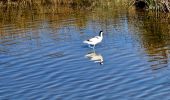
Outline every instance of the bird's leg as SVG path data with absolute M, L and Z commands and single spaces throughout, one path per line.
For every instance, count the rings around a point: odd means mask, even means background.
M 95 47 L 95 45 L 93 45 L 93 50 Z
M 92 47 L 89 43 L 89 47 L 92 48 L 94 47 Z
M 90 43 L 88 46 L 91 48 Z
M 95 53 L 95 49 L 93 47 L 93 53 Z

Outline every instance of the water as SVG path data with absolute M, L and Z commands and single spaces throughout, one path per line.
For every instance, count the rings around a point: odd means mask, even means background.
M 16 15 L 11 11 L 12 18 L 9 19 L 8 12 L 1 16 L 0 27 L 0 99 L 3 100 L 161 100 L 170 100 L 170 85 L 169 50 L 170 52 L 169 44 L 170 42 L 168 19 L 163 19 L 158 16 L 156 17 L 148 12 L 129 10 L 131 11 L 113 6 L 105 7 L 97 7 L 90 11 L 82 10 L 77 11 L 70 8 L 61 8 L 55 13 L 39 13 L 37 14 L 23 13 Z M 95 50 L 91 49 L 87 45 L 82 43 L 84 40 L 97 35 L 100 30 L 103 30 L 104 36 L 102 43 L 96 46 Z M 103 59 L 103 64 L 100 64 L 100 59 Z M 94 57 L 98 57 L 99 60 L 94 60 Z

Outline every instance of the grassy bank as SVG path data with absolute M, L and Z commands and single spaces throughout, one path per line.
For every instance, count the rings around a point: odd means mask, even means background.
M 71 7 L 76 8 L 88 8 L 92 7 L 98 2 L 100 1 L 98 0 L 0 0 L 0 7 L 13 7 L 28 8 L 35 8 L 39 6 L 49 5 L 52 6 L 50 5 L 55 6 L 60 6 L 62 5 Z
M 130 5 L 130 6 L 135 5 L 136 7 L 137 8 L 142 9 L 146 9 L 153 10 L 157 11 L 170 12 L 170 1 L 168 0 L 131 0 Z
M 54 7 L 59 6 L 63 6 L 61 5 L 67 6 L 72 8 L 85 9 L 83 8 L 88 9 L 92 9 L 95 5 L 100 4 L 108 4 L 113 1 L 111 0 L 0 0 L 0 7 L 8 7 L 6 8 L 13 7 L 18 7 L 22 9 L 24 8 L 28 8 L 35 9 L 39 8 L 39 6 L 49 5 Z M 168 0 L 130 0 L 129 3 L 130 7 L 131 6 L 135 5 L 137 7 L 135 8 L 146 9 L 155 10 L 157 11 L 170 12 L 170 1 Z M 117 1 L 129 1 L 127 0 L 114 0 Z

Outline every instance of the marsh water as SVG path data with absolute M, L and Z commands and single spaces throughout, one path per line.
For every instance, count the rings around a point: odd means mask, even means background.
M 147 11 L 139 11 L 132 8 L 128 9 L 124 7 L 124 3 L 120 2 L 113 2 L 105 5 L 99 5 L 91 9 L 76 9 L 68 7 L 56 7 L 52 9 L 52 7 L 45 7 L 38 10 L 32 9 L 15 9 L 11 10 L 5 9 L 0 9 L 0 92 L 0 99 L 3 100 L 161 100 L 170 100 L 170 69 L 169 65 L 170 43 L 170 30 L 168 14 L 162 13 L 158 13 Z M 104 33 L 104 37 L 102 42 L 96 46 L 94 50 L 88 47 L 83 41 L 98 34 L 101 29 Z M 103 64 L 100 63 L 101 59 L 103 60 Z

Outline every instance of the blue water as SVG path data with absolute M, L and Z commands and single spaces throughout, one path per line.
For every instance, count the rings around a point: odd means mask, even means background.
M 68 17 L 67 19 L 41 20 L 37 18 L 33 21 L 27 21 L 27 28 L 17 28 L 12 24 L 5 25 L 0 27 L 2 31 L 0 35 L 0 90 L 0 100 L 161 100 L 170 100 L 170 82 L 169 53 L 168 36 L 163 40 L 166 41 L 166 45 L 161 42 L 156 43 L 151 41 L 158 39 L 157 35 L 146 33 L 146 29 L 140 29 L 142 25 L 140 23 L 136 26 L 133 22 L 133 17 L 138 15 L 130 16 L 126 13 L 118 14 L 117 19 L 106 17 L 107 20 L 93 18 L 97 12 L 93 11 L 91 15 L 87 15 L 85 26 L 78 27 L 77 23 L 81 24 L 80 20 L 84 19 L 84 17 Z M 86 44 L 82 44 L 84 40 L 97 35 L 100 30 L 103 30 L 104 36 L 103 42 L 96 46 L 94 50 L 90 48 Z M 100 55 L 104 61 L 102 66 L 98 61 L 94 61 L 87 57 L 88 54 L 92 54 L 92 56 Z M 54 25 L 60 22 L 60 26 Z M 144 17 L 141 16 L 139 19 Z M 34 27 L 37 23 L 38 25 Z

